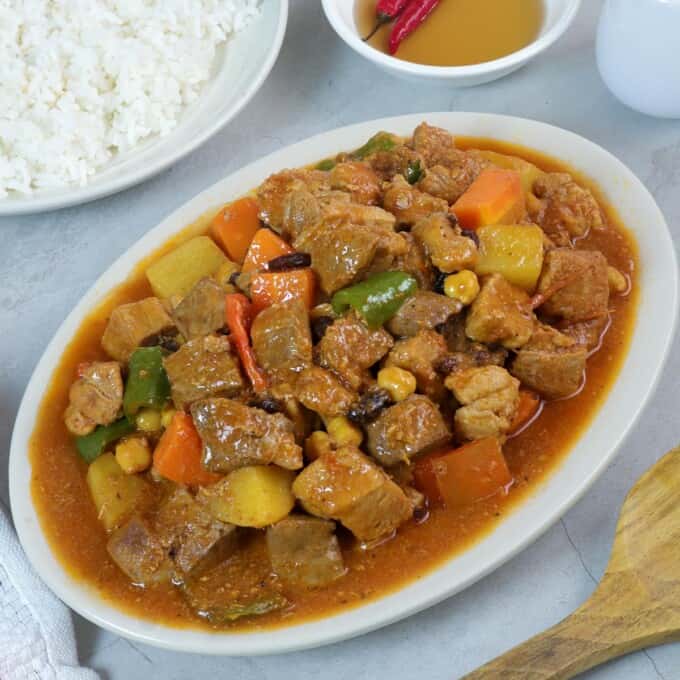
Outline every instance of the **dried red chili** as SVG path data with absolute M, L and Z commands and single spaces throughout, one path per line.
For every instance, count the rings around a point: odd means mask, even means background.
M 394 20 L 411 0 L 379 0 L 376 7 L 376 23 L 372 31 L 362 40 L 367 41 L 378 31 L 380 27 Z
M 389 50 L 390 54 L 395 54 L 401 43 L 409 35 L 421 25 L 438 5 L 441 0 L 412 0 L 402 11 L 394 25 L 391 32 L 389 42 Z

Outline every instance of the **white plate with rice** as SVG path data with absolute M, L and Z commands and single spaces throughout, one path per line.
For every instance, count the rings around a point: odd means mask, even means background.
M 123 190 L 158 173 L 195 149 L 234 117 L 247 104 L 262 85 L 278 57 L 287 24 L 289 0 L 154 0 L 145 4 L 116 0 L 73 0 L 67 4 L 50 0 L 19 0 L 12 10 L 0 8 L 0 75 L 3 85 L 0 95 L 0 216 L 51 210 L 83 203 Z

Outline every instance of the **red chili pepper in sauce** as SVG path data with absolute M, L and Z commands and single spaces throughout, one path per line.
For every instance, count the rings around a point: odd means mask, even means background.
M 438 5 L 441 0 L 412 0 L 399 16 L 392 29 L 389 41 L 389 50 L 390 54 L 395 54 L 400 45 L 403 40 L 421 25 Z
M 410 1 L 411 0 L 379 0 L 376 7 L 376 23 L 372 31 L 362 40 L 367 41 L 377 32 L 380 27 L 393 20 L 397 17 Z
M 267 381 L 261 369 L 257 363 L 253 349 L 250 344 L 249 333 L 252 320 L 252 306 L 250 300 L 240 293 L 234 293 L 226 295 L 225 306 L 225 316 L 226 324 L 230 332 L 230 339 L 236 350 L 246 373 L 256 393 L 264 392 L 267 386 Z

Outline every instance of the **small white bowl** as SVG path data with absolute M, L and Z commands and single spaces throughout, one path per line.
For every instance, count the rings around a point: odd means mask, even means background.
M 531 120 L 480 113 L 421 113 L 377 120 L 327 132 L 278 151 L 242 169 L 207 189 L 151 229 L 104 273 L 63 322 L 38 363 L 22 399 L 12 435 L 9 464 L 10 497 L 13 519 L 23 548 L 40 577 L 70 607 L 89 620 L 120 635 L 149 644 L 175 650 L 207 654 L 248 655 L 287 652 L 331 643 L 376 629 L 424 609 L 464 589 L 502 564 L 538 537 L 576 502 L 608 465 L 645 406 L 660 375 L 673 336 L 678 309 L 676 256 L 669 230 L 653 198 L 632 172 L 607 151 L 574 133 Z M 32 471 L 28 454 L 31 437 L 46 388 L 62 354 L 83 321 L 114 286 L 128 278 L 140 261 L 208 210 L 242 195 L 282 168 L 304 166 L 347 149 L 357 148 L 380 129 L 408 136 L 422 120 L 464 136 L 476 136 L 525 145 L 560 159 L 595 179 L 607 199 L 625 219 L 639 245 L 639 309 L 630 345 L 619 375 L 606 399 L 552 476 L 470 549 L 442 563 L 439 567 L 386 596 L 322 619 L 270 630 L 239 632 L 214 632 L 178 628 L 130 615 L 99 595 L 92 587 L 72 577 L 53 551 L 43 531 L 30 492 Z
M 581 4 L 581 0 L 544 0 L 545 14 L 543 25 L 537 39 L 525 47 L 502 58 L 474 65 L 447 67 L 417 64 L 401 60 L 379 51 L 363 41 L 360 36 L 354 19 L 355 0 L 321 0 L 327 18 L 331 25 L 344 42 L 361 55 L 390 73 L 412 80 L 445 81 L 454 86 L 470 86 L 489 82 L 502 77 L 518 69 L 549 47 L 565 32 L 574 19 Z
M 176 127 L 166 136 L 152 138 L 129 152 L 117 157 L 95 174 L 85 186 L 70 186 L 38 191 L 31 195 L 0 200 L 0 216 L 34 213 L 81 204 L 118 192 L 152 177 L 190 153 L 235 117 L 253 97 L 265 81 L 278 57 L 285 33 L 288 18 L 289 0 L 263 0 L 261 15 L 233 37 L 220 52 L 214 75 L 197 101 L 189 107 Z

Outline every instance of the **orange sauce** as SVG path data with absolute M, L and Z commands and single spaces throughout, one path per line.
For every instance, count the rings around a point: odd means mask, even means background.
M 539 418 L 529 428 L 503 446 L 515 482 L 507 496 L 497 496 L 471 506 L 452 509 L 435 507 L 423 523 L 412 521 L 401 527 L 394 538 L 371 550 L 359 550 L 341 534 L 349 575 L 323 589 L 312 591 L 300 588 L 286 592 L 295 605 L 288 610 L 230 624 L 230 630 L 271 628 L 325 616 L 390 593 L 423 576 L 484 537 L 553 472 L 597 412 L 615 380 L 627 350 L 635 320 L 638 297 L 637 248 L 612 207 L 602 203 L 610 227 L 585 238 L 580 245 L 601 250 L 611 264 L 632 278 L 632 293 L 610 299 L 612 322 L 601 349 L 588 361 L 587 380 L 582 392 L 571 399 L 546 404 Z M 44 531 L 58 559 L 74 578 L 86 583 L 115 606 L 137 616 L 176 626 L 207 628 L 207 624 L 193 615 L 178 589 L 165 585 L 144 589 L 134 586 L 109 558 L 106 549 L 107 536 L 97 517 L 85 482 L 86 464 L 79 458 L 62 418 L 78 362 L 105 358 L 99 342 L 112 308 L 151 294 L 143 270 L 146 265 L 184 239 L 207 228 L 210 216 L 205 216 L 169 242 L 137 267 L 131 278 L 113 291 L 86 319 L 65 351 L 47 388 L 28 452 L 32 465 L 31 493 Z M 602 199 L 593 183 L 558 161 L 526 149 L 483 139 L 457 138 L 459 148 L 482 148 L 521 156 L 549 171 L 568 171 Z M 246 547 L 250 557 L 267 559 L 263 533 L 256 534 Z
M 517 51 L 534 41 L 542 28 L 544 17 L 544 0 L 442 0 L 438 6 L 420 26 L 403 41 L 394 56 L 403 60 L 420 64 L 440 66 L 459 66 L 483 63 L 497 59 Z M 361 36 L 369 35 L 376 23 L 376 7 L 378 0 L 355 0 L 355 23 Z M 380 28 L 368 42 L 378 50 L 387 53 L 393 22 Z

